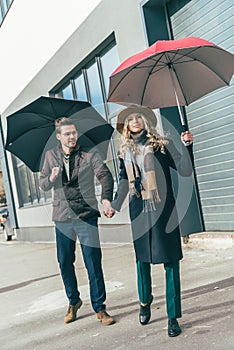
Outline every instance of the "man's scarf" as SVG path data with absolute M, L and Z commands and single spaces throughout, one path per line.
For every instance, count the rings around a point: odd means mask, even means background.
M 146 131 L 144 130 L 143 132 L 137 135 L 133 134 L 132 137 L 134 141 L 137 145 L 137 154 L 133 154 L 132 150 L 129 147 L 124 154 L 124 162 L 129 182 L 130 198 L 135 194 L 138 198 L 142 195 L 143 205 L 143 211 L 145 212 L 152 211 L 156 210 L 156 203 L 160 201 L 156 179 L 155 163 L 154 156 L 154 151 L 153 146 L 147 143 L 148 139 L 146 136 Z M 138 178 L 140 181 L 140 189 L 136 189 L 136 181 Z

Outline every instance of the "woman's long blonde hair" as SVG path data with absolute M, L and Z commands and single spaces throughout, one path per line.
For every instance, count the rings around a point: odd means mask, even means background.
M 168 141 L 162 136 L 157 132 L 156 128 L 152 127 L 144 115 L 141 114 L 141 117 L 144 123 L 144 126 L 146 131 L 146 135 L 149 141 L 149 145 L 151 145 L 155 151 L 159 149 L 161 153 L 165 153 L 165 147 L 168 143 Z M 128 116 L 125 120 L 123 128 L 122 137 L 121 153 L 125 153 L 129 148 L 133 153 L 137 153 L 138 151 L 137 145 L 131 137 L 131 133 L 128 127 L 129 120 Z

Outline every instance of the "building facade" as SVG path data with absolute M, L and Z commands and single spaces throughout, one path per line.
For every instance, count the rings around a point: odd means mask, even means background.
M 117 114 L 121 106 L 107 102 L 109 76 L 124 59 L 144 49 L 158 40 L 174 39 L 191 36 L 199 37 L 208 40 L 233 53 L 234 49 L 233 33 L 234 15 L 234 1 L 206 0 L 143 0 L 91 0 L 87 3 L 83 1 L 70 0 L 65 4 L 62 0 L 38 1 L 16 0 L 8 3 L 8 11 L 2 21 L 0 29 L 0 41 L 2 51 L 0 65 L 0 93 L 2 168 L 7 201 L 12 226 L 16 228 L 18 239 L 53 239 L 53 224 L 51 220 L 51 203 L 52 193 L 43 193 L 38 186 L 38 173 L 33 173 L 18 159 L 3 149 L 7 131 L 6 120 L 7 116 L 40 96 L 54 96 L 60 98 L 89 101 L 106 120 L 115 126 Z M 190 199 L 189 206 L 183 207 L 181 200 L 178 200 L 182 234 L 205 231 L 220 232 L 234 232 L 234 121 L 233 114 L 234 96 L 233 78 L 230 86 L 220 89 L 204 97 L 185 108 L 188 127 L 194 135 L 194 155 L 195 163 L 193 179 L 188 182 L 184 181 L 182 186 Z M 160 121 L 162 130 L 167 132 L 170 124 L 180 133 L 180 120 L 176 106 L 155 111 Z M 114 134 L 107 161 L 117 184 L 118 178 L 118 162 L 116 158 L 118 147 L 118 135 Z M 127 204 L 121 213 L 116 215 L 111 222 L 104 218 L 100 220 L 101 226 L 109 228 L 114 225 L 127 227 L 129 223 Z M 175 190 L 182 184 L 175 183 Z

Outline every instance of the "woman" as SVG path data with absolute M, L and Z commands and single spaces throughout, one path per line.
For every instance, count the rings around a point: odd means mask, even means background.
M 153 300 L 151 278 L 151 264 L 164 264 L 166 276 L 166 300 L 168 320 L 168 336 L 178 336 L 181 332 L 177 319 L 181 317 L 181 303 L 179 262 L 182 258 L 181 240 L 170 172 L 171 168 L 176 169 L 181 176 L 189 176 L 192 172 L 192 166 L 190 156 L 187 149 L 191 152 L 193 138 L 191 133 L 187 131 L 181 134 L 181 141 L 189 147 L 183 146 L 183 154 L 179 153 L 172 142 L 160 136 L 156 131 L 157 120 L 153 111 L 145 107 L 132 106 L 124 110 L 118 115 L 117 130 L 122 134 L 124 141 L 122 145 L 120 159 L 120 182 L 111 208 L 119 211 L 128 191 L 130 196 L 129 207 L 134 246 L 136 255 L 138 290 L 140 305 L 139 321 L 143 325 L 148 323 L 151 316 L 150 307 Z

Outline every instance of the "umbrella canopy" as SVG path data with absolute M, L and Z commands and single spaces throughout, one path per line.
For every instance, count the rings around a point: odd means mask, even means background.
M 79 133 L 79 137 L 78 142 L 83 146 L 92 148 L 97 147 L 104 159 L 106 158 L 109 141 L 112 135 L 114 128 L 104 120 L 100 114 L 87 102 L 82 102 L 42 96 L 23 108 L 12 114 L 7 117 L 7 136 L 5 148 L 20 159 L 34 172 L 40 171 L 45 152 L 56 145 L 58 141 L 55 136 L 54 120 L 60 117 L 68 117 L 74 120 Z
M 234 71 L 234 55 L 217 46 L 213 43 L 200 38 L 191 37 L 175 40 L 168 40 L 158 41 L 145 50 L 125 60 L 110 76 L 110 84 L 108 98 L 109 102 L 124 104 L 134 103 L 152 108 L 160 108 L 174 106 L 180 106 L 190 105 L 189 104 L 210 92 L 229 84 Z

